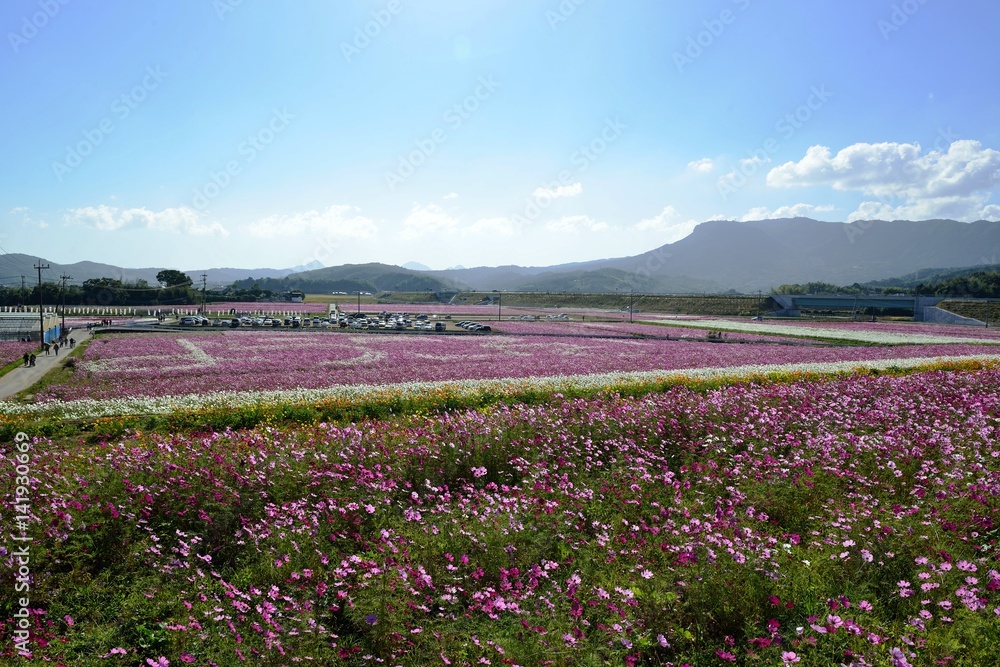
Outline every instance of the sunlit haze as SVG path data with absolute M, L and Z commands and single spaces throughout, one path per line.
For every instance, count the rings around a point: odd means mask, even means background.
M 1000 219 L 1000 142 L 994 70 L 1000 54 L 995 32 L 1000 9 L 989 3 L 847 0 L 841 2 L 529 0 L 525 2 L 369 0 L 275 2 L 242 0 L 9 0 L 0 7 L 4 148 L 0 198 L 1 248 L 66 263 L 90 260 L 130 267 L 291 267 L 310 263 L 419 262 L 432 268 L 507 264 L 546 265 L 638 254 L 685 237 L 701 221 L 803 216 L 841 222 L 872 219 Z

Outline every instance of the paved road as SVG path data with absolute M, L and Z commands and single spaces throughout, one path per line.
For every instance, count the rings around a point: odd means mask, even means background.
M 58 355 L 51 353 L 47 356 L 42 352 L 36 354 L 36 366 L 27 368 L 19 366 L 0 378 L 0 400 L 3 400 L 28 388 L 40 380 L 43 376 L 65 360 L 70 350 L 61 348 Z M 73 338 L 80 344 L 92 335 L 85 327 L 71 330 L 69 337 Z

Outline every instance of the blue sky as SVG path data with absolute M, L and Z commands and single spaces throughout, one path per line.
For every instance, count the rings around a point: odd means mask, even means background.
M 433 268 L 506 264 L 543 265 L 635 254 L 678 240 L 704 220 L 804 216 L 839 222 L 863 219 L 1000 219 L 1000 145 L 997 82 L 1000 48 L 994 34 L 1000 9 L 986 3 L 856 0 L 766 3 L 761 0 L 710 0 L 699 2 L 576 0 L 439 0 L 421 3 L 402 0 L 9 0 L 0 7 L 3 159 L 0 187 L 0 246 L 63 263 L 91 260 L 126 266 L 168 266 L 185 270 L 225 266 L 283 268 L 307 263 L 420 262 Z

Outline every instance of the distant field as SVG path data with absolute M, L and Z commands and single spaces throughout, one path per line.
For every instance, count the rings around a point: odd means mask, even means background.
M 777 305 L 766 296 L 748 295 L 636 295 L 631 296 L 632 307 L 637 312 L 723 316 L 755 316 L 758 311 L 767 312 L 777 309 Z M 464 299 L 468 302 L 475 303 L 485 299 L 502 300 L 504 306 L 519 306 L 564 309 L 577 309 L 628 310 L 630 303 L 630 294 L 544 293 L 525 292 L 509 293 L 481 292 L 465 292 L 459 294 L 454 300 Z
M 34 394 L 37 402 L 201 394 L 220 391 L 271 391 L 357 385 L 382 386 L 406 382 L 452 381 L 711 368 L 977 355 L 992 352 L 965 340 L 942 337 L 898 347 L 828 347 L 757 344 L 713 344 L 703 340 L 707 331 L 695 321 L 683 329 L 624 323 L 595 326 L 583 323 L 507 322 L 496 325 L 512 333 L 488 335 L 383 334 L 340 331 L 223 331 L 122 334 L 101 337 L 92 343 L 69 377 Z M 765 340 L 749 331 L 731 336 L 761 343 Z M 706 327 L 725 322 L 706 321 Z
M 598 311 L 627 311 L 630 301 L 630 294 L 530 292 L 460 292 L 446 303 L 450 305 L 475 305 L 485 301 L 495 306 L 500 299 L 504 307 L 514 307 L 557 309 L 586 309 Z M 776 309 L 777 305 L 766 296 L 748 295 L 646 295 L 636 294 L 631 297 L 635 311 L 675 314 L 688 314 L 718 316 L 751 316 L 757 314 L 759 307 L 763 313 Z M 400 305 L 434 304 L 441 303 L 434 292 L 394 292 L 361 297 L 361 304 Z M 306 303 L 339 303 L 346 309 L 350 303 L 357 304 L 357 295 L 308 294 L 306 298 Z

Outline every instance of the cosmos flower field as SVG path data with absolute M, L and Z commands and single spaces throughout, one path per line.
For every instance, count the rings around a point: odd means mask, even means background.
M 590 339 L 518 324 L 511 335 L 446 337 L 315 333 L 98 337 L 76 365 L 101 392 L 118 385 L 140 405 L 176 388 L 195 387 L 174 409 L 195 415 L 182 426 L 77 416 L 56 435 L 41 435 L 52 424 L 0 403 L 0 426 L 30 432 L 31 654 L 16 655 L 13 581 L 0 592 L 0 664 L 51 665 L 564 665 L 790 665 L 915 666 L 993 664 L 1000 639 L 1000 365 L 993 346 L 961 342 L 867 347 L 773 344 L 762 334 L 738 333 L 760 343 L 726 344 L 658 339 L 659 326 L 643 325 L 644 338 L 623 337 L 615 326 Z M 360 377 L 343 388 L 345 403 L 369 401 L 377 392 L 412 390 L 412 399 L 377 417 L 326 419 L 313 412 L 265 412 L 248 427 L 233 426 L 230 417 L 283 401 L 324 401 L 333 377 Z M 252 391 L 227 407 L 207 409 L 193 402 L 210 394 L 196 379 L 289 376 L 300 384 L 326 362 L 328 376 L 316 389 Z M 442 389 L 424 379 L 436 366 L 416 354 L 442 356 L 443 385 L 486 387 L 493 400 L 435 399 Z M 20 512 L 13 489 L 18 463 L 8 446 L 0 449 L 2 521 Z M 650 381 L 643 391 L 623 392 L 620 378 L 710 372 L 712 383 Z M 47 409 L 71 411 L 78 386 L 75 379 L 49 388 Z M 13 541 L 0 542 L 0 571 L 17 570 Z M 536 393 L 502 393 L 502 384 L 539 387 Z M 97 393 L 95 406 L 120 400 Z M 586 360 L 611 357 L 610 367 Z
M 996 527 L 1000 491 L 1000 371 L 987 370 L 732 386 L 702 393 L 680 388 L 640 398 L 595 397 L 349 424 L 322 424 L 177 434 L 138 434 L 99 444 L 34 442 L 35 548 L 35 656 L 69 664 L 245 664 L 625 664 L 974 664 L 961 656 L 987 655 L 1000 639 Z M 0 470 L 12 476 L 13 460 L 5 453 Z
M 37 351 L 37 344 L 31 343 L 25 343 L 17 341 L 0 341 L 0 368 L 17 360 L 21 359 L 24 353 L 31 353 Z
M 716 344 L 677 339 L 707 334 L 706 330 L 648 325 L 513 322 L 501 324 L 511 335 L 487 335 L 377 334 L 322 331 L 300 333 L 259 331 L 189 332 L 105 336 L 91 343 L 69 380 L 51 385 L 34 397 L 39 402 L 194 394 L 224 391 L 267 391 L 361 385 L 391 385 L 397 383 L 543 377 L 641 371 L 859 361 L 970 355 L 997 352 L 998 346 L 977 344 L 1000 341 L 918 336 L 916 342 L 931 341 L 927 344 L 868 346 L 766 345 L 789 339 L 743 332 L 727 335 L 756 344 Z

